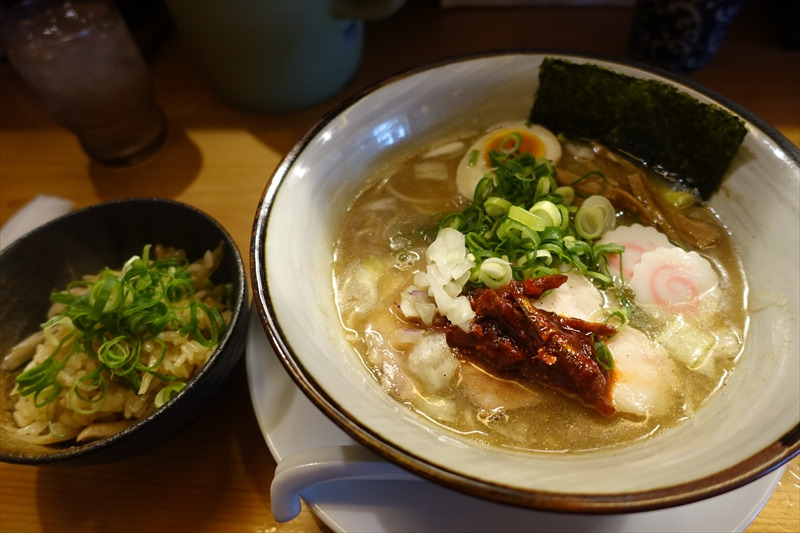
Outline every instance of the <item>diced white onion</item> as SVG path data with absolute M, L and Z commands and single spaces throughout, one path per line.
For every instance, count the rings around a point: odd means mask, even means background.
M 436 310 L 454 324 L 467 331 L 474 315 L 466 297 L 460 294 L 469 277 L 471 269 L 475 266 L 474 258 L 468 251 L 463 233 L 451 228 L 443 228 L 426 251 L 427 271 L 415 274 L 414 285 L 409 287 L 401 296 L 400 309 L 407 317 L 419 317 L 426 325 L 430 325 Z M 414 291 L 419 291 L 427 288 L 427 297 L 433 298 L 424 300 Z M 428 303 L 434 306 L 432 314 Z

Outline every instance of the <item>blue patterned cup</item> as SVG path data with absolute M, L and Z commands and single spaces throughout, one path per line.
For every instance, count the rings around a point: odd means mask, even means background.
M 674 72 L 691 72 L 704 67 L 711 59 L 719 48 L 731 22 L 739 10 L 742 0 L 637 0 L 631 28 L 629 53 L 633 59 Z

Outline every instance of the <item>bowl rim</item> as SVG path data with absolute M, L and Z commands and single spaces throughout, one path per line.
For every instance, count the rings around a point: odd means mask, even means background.
M 299 140 L 279 163 L 267 184 L 257 207 L 250 248 L 251 276 L 255 308 L 269 341 L 287 373 L 313 404 L 350 437 L 382 457 L 426 479 L 471 495 L 517 506 L 555 511 L 604 514 L 648 511 L 687 504 L 728 492 L 753 481 L 779 468 L 800 453 L 800 421 L 790 430 L 770 445 L 736 464 L 712 475 L 668 487 L 617 494 L 560 493 L 541 490 L 520 489 L 472 478 L 431 463 L 407 450 L 399 449 L 363 425 L 325 391 L 297 360 L 278 322 L 268 288 L 266 266 L 266 234 L 273 203 L 281 186 L 297 158 L 316 136 L 334 119 L 377 90 L 409 77 L 455 63 L 516 55 L 563 58 L 568 60 L 591 61 L 634 69 L 666 79 L 675 86 L 697 92 L 729 110 L 759 129 L 784 151 L 795 166 L 800 167 L 800 150 L 775 128 L 744 107 L 700 84 L 667 71 L 630 60 L 576 52 L 527 48 L 517 48 L 497 51 L 455 55 L 404 70 L 370 85 L 344 99 L 325 113 Z
M 178 208 L 206 219 L 218 229 L 227 247 L 232 249 L 237 275 L 241 282 L 234 300 L 237 305 L 232 311 L 230 326 L 226 330 L 214 351 L 196 375 L 176 395 L 171 398 L 160 408 L 115 434 L 98 440 L 55 450 L 54 452 L 35 456 L 0 451 L 0 461 L 8 463 L 35 465 L 70 462 L 80 463 L 84 459 L 115 444 L 135 437 L 138 429 L 163 417 L 169 407 L 198 387 L 198 383 L 220 357 L 222 352 L 232 343 L 232 339 L 239 329 L 237 325 L 247 322 L 249 307 L 247 288 L 247 275 L 242 256 L 232 236 L 215 218 L 198 208 L 183 202 L 166 198 L 154 197 L 135 197 L 107 201 L 94 204 L 69 212 L 31 230 L 7 246 L 0 254 L 4 254 L 30 235 L 44 231 L 66 219 L 100 209 L 113 209 L 121 205 L 150 204 L 161 204 L 168 208 Z

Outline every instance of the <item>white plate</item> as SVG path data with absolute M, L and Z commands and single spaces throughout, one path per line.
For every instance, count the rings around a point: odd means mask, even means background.
M 786 467 L 780 468 L 743 487 L 709 499 L 687 505 L 654 511 L 619 515 L 571 515 L 512 507 L 468 496 L 419 478 L 373 455 L 343 432 L 317 409 L 296 386 L 277 359 L 254 309 L 252 313 L 246 352 L 247 371 L 251 397 L 260 428 L 280 471 L 286 462 L 301 457 L 305 463 L 292 471 L 319 470 L 332 450 L 342 450 L 341 456 L 356 451 L 352 477 L 334 472 L 328 480 L 320 483 L 320 475 L 303 478 L 302 474 L 294 479 L 299 494 L 316 515 L 333 530 L 348 532 L 366 531 L 373 532 L 515 531 L 644 533 L 668 531 L 677 533 L 742 532 L 760 511 L 775 489 Z M 355 471 L 366 457 L 383 464 L 371 470 L 383 475 L 362 476 Z M 273 492 L 273 508 L 291 506 L 286 494 Z M 312 478 L 314 483 L 303 487 L 303 482 Z

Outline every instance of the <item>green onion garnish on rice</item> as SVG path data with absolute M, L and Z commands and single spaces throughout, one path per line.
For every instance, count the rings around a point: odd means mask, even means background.
M 36 408 L 45 408 L 59 396 L 64 388 L 57 375 L 77 352 L 85 354 L 94 363 L 74 380 L 67 393 L 67 405 L 80 414 L 94 414 L 102 407 L 110 381 L 121 382 L 138 395 L 144 380 L 157 379 L 166 384 L 155 397 L 156 408 L 176 394 L 185 384 L 186 378 L 159 371 L 167 350 L 167 345 L 159 336 L 162 332 L 173 331 L 208 348 L 215 347 L 227 326 L 219 307 L 205 303 L 196 298 L 196 290 L 183 255 L 174 255 L 159 259 L 150 258 L 151 244 L 143 247 L 141 256 L 133 256 L 119 272 L 106 268 L 98 276 L 70 283 L 65 291 L 51 293 L 51 300 L 64 308 L 59 314 L 42 324 L 46 337 L 58 339 L 55 327 L 66 330 L 45 360 L 16 376 L 20 396 L 32 396 Z

